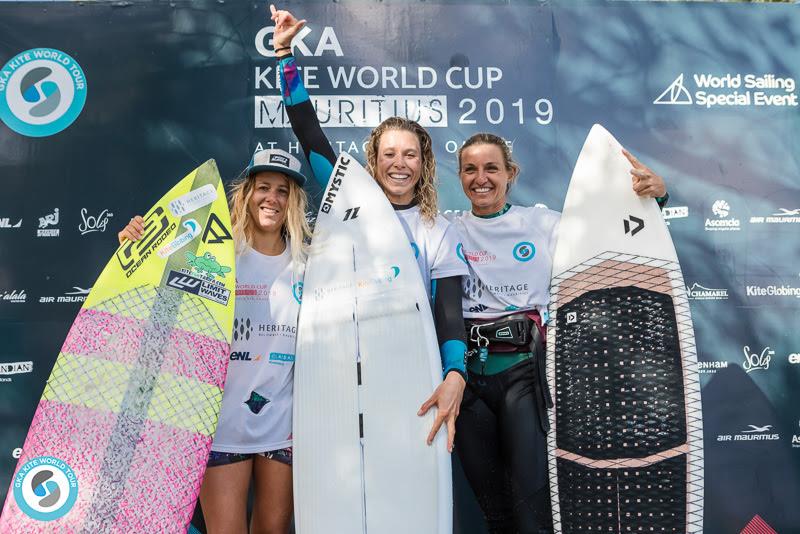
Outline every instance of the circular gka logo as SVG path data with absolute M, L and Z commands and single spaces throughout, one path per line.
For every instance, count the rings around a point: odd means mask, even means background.
M 59 50 L 48 48 L 36 48 L 19 53 L 5 64 L 0 72 L 0 118 L 8 127 L 21 134 L 32 137 L 44 137 L 58 133 L 74 122 L 81 112 L 86 101 L 87 89 L 85 76 L 79 64 L 67 54 Z
M 523 241 L 515 245 L 513 250 L 513 254 L 514 258 L 521 262 L 526 262 L 532 259 L 535 255 L 535 247 L 532 242 L 527 242 Z
M 16 503 L 24 513 L 34 519 L 42 521 L 49 521 L 57 519 L 67 514 L 75 504 L 78 493 L 78 485 L 77 478 L 74 472 L 66 462 L 57 458 L 49 456 L 43 456 L 29 460 L 18 471 L 13 480 L 13 492 Z

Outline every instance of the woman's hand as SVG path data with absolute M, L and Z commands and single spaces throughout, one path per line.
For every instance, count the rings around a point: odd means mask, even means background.
M 448 441 L 447 446 L 449 453 L 453 450 L 455 434 L 455 422 L 460 412 L 460 407 L 466 383 L 462 375 L 456 372 L 449 372 L 442 383 L 438 386 L 430 398 L 423 404 L 418 412 L 419 417 L 425 415 L 432 406 L 436 405 L 437 411 L 432 429 L 427 438 L 427 444 L 430 445 L 443 423 L 447 424 Z
M 290 48 L 292 40 L 302 28 L 306 24 L 306 20 L 297 20 L 288 10 L 277 10 L 274 4 L 270 4 L 271 20 L 275 22 L 275 28 L 273 36 L 273 46 L 274 50 L 286 48 Z
M 141 239 L 144 229 L 144 221 L 142 217 L 136 214 L 129 222 L 118 234 L 119 243 L 122 244 L 125 240 L 136 241 Z
M 643 164 L 634 156 L 630 152 L 623 148 L 622 153 L 629 161 L 633 167 L 630 171 L 632 179 L 633 190 L 640 196 L 652 197 L 657 198 L 666 196 L 666 187 L 663 178 L 650 169 L 650 168 Z

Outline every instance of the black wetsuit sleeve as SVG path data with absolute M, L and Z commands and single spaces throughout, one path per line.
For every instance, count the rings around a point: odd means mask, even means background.
M 434 321 L 441 352 L 444 375 L 452 371 L 458 372 L 467 380 L 465 359 L 466 343 L 466 336 L 462 308 L 462 276 L 453 276 L 434 280 L 435 284 L 434 296 Z
M 322 187 L 326 187 L 337 157 L 322 129 L 313 106 L 296 65 L 295 58 L 291 55 L 280 57 L 278 66 L 283 102 L 294 133 L 299 141 L 313 172 L 315 179 Z

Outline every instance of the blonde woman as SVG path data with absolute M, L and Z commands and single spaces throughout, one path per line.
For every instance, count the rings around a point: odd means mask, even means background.
M 286 534 L 293 509 L 292 486 L 292 406 L 295 339 L 301 292 L 306 239 L 311 235 L 305 216 L 307 200 L 302 187 L 305 181 L 297 159 L 282 150 L 263 150 L 255 153 L 243 179 L 234 184 L 229 196 L 233 235 L 236 246 L 236 291 L 234 333 L 220 416 L 200 494 L 200 500 L 209 534 L 247 533 L 247 500 L 251 479 L 254 486 L 255 502 L 249 532 L 269 534 Z M 120 241 L 141 239 L 144 220 L 137 215 L 118 235 Z
M 444 381 L 418 411 L 421 416 L 433 406 L 437 406 L 437 416 L 427 439 L 430 444 L 441 426 L 446 423 L 448 437 L 448 450 L 452 451 L 455 434 L 455 423 L 466 382 L 464 356 L 466 347 L 461 302 L 461 278 L 468 273 L 466 262 L 459 255 L 460 244 L 454 228 L 438 212 L 435 172 L 435 162 L 430 135 L 415 121 L 394 116 L 384 121 L 372 131 L 368 141 L 366 167 L 391 202 L 412 246 L 424 281 L 433 304 L 434 318 L 442 359 Z M 325 188 L 337 157 L 321 128 L 311 101 L 298 73 L 290 44 L 293 38 L 304 25 L 306 20 L 298 20 L 288 11 L 278 10 L 271 4 L 271 17 L 275 24 L 273 39 L 274 50 L 278 59 L 283 100 L 294 132 L 304 150 L 316 179 Z

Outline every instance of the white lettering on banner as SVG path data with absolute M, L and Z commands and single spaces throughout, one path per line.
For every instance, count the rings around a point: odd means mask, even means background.
M 748 285 L 746 288 L 746 294 L 748 297 L 759 296 L 783 296 L 800 298 L 800 287 L 794 287 L 786 285 L 776 286 L 777 285 L 762 286 Z
M 339 57 L 344 55 L 342 48 L 333 28 L 329 26 L 324 27 L 316 44 L 313 53 L 304 39 L 314 32 L 310 27 L 306 26 L 300 30 L 291 43 L 294 53 L 303 56 L 313 56 L 317 57 L 321 56 L 326 52 L 330 52 Z M 260 29 L 255 36 L 255 47 L 259 54 L 265 57 L 271 58 L 276 57 L 273 48 L 273 41 L 271 37 L 274 33 L 275 26 L 268 26 Z
M 438 78 L 437 72 L 433 68 L 424 66 L 416 67 L 416 73 L 413 72 L 413 68 L 404 66 L 399 67 L 385 66 L 378 68 L 371 66 L 339 66 L 333 67 L 328 65 L 327 72 L 333 89 L 350 89 L 355 85 L 366 90 L 378 87 L 382 89 L 431 89 L 437 84 Z M 311 88 L 307 83 L 306 88 Z
M 680 74 L 653 102 L 653 104 L 682 105 L 696 105 L 708 109 L 716 106 L 795 107 L 799 105 L 795 79 L 790 77 L 780 77 L 773 74 L 765 74 L 760 76 L 753 74 L 726 74 L 721 76 L 705 73 L 691 75 L 695 87 L 694 98 L 684 84 L 684 74 Z
M 502 70 L 497 67 L 452 67 L 446 71 L 445 77 L 446 85 L 452 89 L 493 89 L 495 83 L 500 81 L 503 76 Z
M 331 95 L 329 96 L 312 96 L 311 100 L 316 110 L 320 123 L 324 127 L 375 127 L 388 117 L 401 116 L 414 120 L 424 127 L 448 127 L 447 106 L 447 97 L 443 95 L 398 95 L 376 96 L 352 95 Z M 282 128 L 291 126 L 281 96 L 255 96 L 255 128 Z
M 22 448 L 14 448 L 12 452 L 12 456 L 14 459 L 18 459 L 22 456 L 22 452 L 23 452 Z

